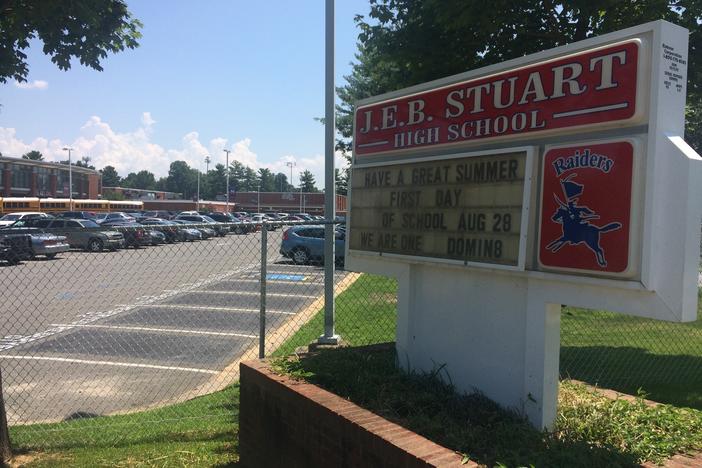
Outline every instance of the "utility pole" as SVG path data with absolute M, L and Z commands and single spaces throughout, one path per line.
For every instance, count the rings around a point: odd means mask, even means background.
M 226 149 L 222 150 L 226 153 L 226 213 L 229 213 L 229 195 L 230 197 L 229 188 L 229 175 L 230 171 L 229 164 L 229 155 L 231 151 L 231 150 Z
M 292 193 L 294 189 L 293 180 L 293 169 L 296 165 L 297 164 L 293 161 L 289 161 L 285 163 L 290 169 L 290 181 L 291 191 L 290 189 L 291 196 L 290 200 L 292 201 L 293 200 Z
M 297 166 L 295 165 L 297 164 L 293 161 L 289 161 L 285 163 L 290 169 L 290 185 L 293 186 L 293 167 Z

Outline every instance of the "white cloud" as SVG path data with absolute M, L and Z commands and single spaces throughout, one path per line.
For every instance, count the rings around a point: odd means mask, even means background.
M 43 80 L 34 80 L 30 82 L 22 82 L 14 81 L 15 88 L 23 89 L 38 89 L 43 90 L 48 88 L 48 82 Z
M 192 131 L 183 136 L 178 148 L 165 148 L 151 141 L 154 126 L 156 121 L 149 112 L 144 112 L 141 117 L 141 125 L 131 132 L 119 133 L 113 130 L 110 125 L 97 116 L 93 116 L 80 128 L 78 137 L 73 141 L 49 140 L 40 136 L 29 143 L 19 139 L 14 128 L 0 127 L 0 152 L 5 156 L 18 157 L 31 150 L 41 151 L 47 161 L 55 161 L 66 160 L 68 155 L 62 148 L 69 146 L 73 148 L 72 156 L 75 160 L 89 155 L 92 165 L 99 169 L 109 165 L 114 166 L 120 175 L 125 176 L 130 172 L 147 170 L 155 174 L 156 178 L 166 176 L 172 162 L 178 160 L 186 161 L 191 167 L 205 169 L 204 159 L 208 154 L 211 159 L 210 168 L 225 161 L 224 148 L 231 149 L 230 162 L 238 161 L 254 169 L 267 168 L 275 173 L 282 172 L 289 177 L 290 169 L 285 163 L 292 161 L 297 165 L 293 168 L 293 182 L 298 185 L 300 173 L 306 170 L 313 172 L 319 189 L 324 188 L 324 155 L 314 155 L 310 157 L 290 155 L 284 155 L 274 160 L 262 161 L 254 150 L 252 140 L 247 138 L 231 143 L 225 137 L 216 137 L 207 142 L 202 142 L 198 132 Z M 335 154 L 335 167 L 346 167 L 346 160 L 339 154 Z
M 152 117 L 150 112 L 145 112 L 142 114 L 142 118 L 141 120 L 142 124 L 146 127 L 150 127 L 157 122 L 152 118 Z

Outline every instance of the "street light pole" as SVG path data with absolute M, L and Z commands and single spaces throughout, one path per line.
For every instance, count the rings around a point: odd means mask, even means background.
M 197 172 L 198 172 L 197 181 L 197 196 L 196 209 L 199 213 L 200 209 L 200 176 L 201 170 L 200 172 L 199 166 Z
M 226 204 L 226 213 L 229 213 L 229 175 L 230 171 L 229 164 L 229 155 L 231 151 L 231 150 L 226 149 L 222 150 L 226 153 Z
M 297 164 L 293 161 L 290 161 L 286 162 L 286 164 L 290 169 L 290 184 L 292 187 L 293 183 L 293 167 L 297 166 L 295 165 Z
M 69 210 L 73 210 L 72 191 L 72 172 L 71 153 L 74 149 L 70 147 L 64 147 L 63 149 L 64 151 L 68 151 L 69 173 Z

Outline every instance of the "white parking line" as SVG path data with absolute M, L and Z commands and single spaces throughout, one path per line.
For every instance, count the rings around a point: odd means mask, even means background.
M 267 283 L 273 283 L 296 284 L 302 285 L 319 284 L 324 284 L 324 281 L 311 281 L 306 278 L 300 281 L 293 280 L 271 279 L 267 279 Z M 241 283 L 260 283 L 260 279 L 255 277 L 250 278 L 245 278 L 229 279 L 225 281 Z
M 161 332 L 181 334 L 194 334 L 199 335 L 222 336 L 250 338 L 257 338 L 257 335 L 253 335 L 228 332 L 218 332 L 197 330 L 177 329 L 143 327 L 102 325 L 91 325 L 85 324 L 83 325 L 72 325 L 76 328 L 88 328 L 114 330 L 135 331 L 157 332 Z M 51 326 L 62 327 L 67 327 L 70 325 L 62 324 L 51 324 Z
M 151 304 L 147 307 L 154 308 L 176 309 L 201 310 L 225 311 L 230 312 L 245 312 L 260 313 L 260 308 L 239 308 L 227 307 L 207 306 L 203 306 L 180 304 Z M 266 313 L 269 314 L 296 315 L 296 313 L 283 311 L 267 310 Z
M 244 296 L 260 296 L 260 291 L 245 292 L 233 291 L 202 291 L 202 293 L 211 294 L 221 295 Z M 311 298 L 317 299 L 320 295 L 305 295 L 289 293 L 272 293 L 266 292 L 266 297 L 280 297 Z
M 4 355 L 0 355 L 0 359 L 29 360 L 47 361 L 84 364 L 122 367 L 137 368 L 144 368 L 162 370 L 172 370 L 208 374 L 219 374 L 219 372 L 213 370 L 193 368 L 144 364 L 119 362 L 101 361 L 63 358 L 43 356 Z
M 184 292 L 196 290 L 228 279 L 232 276 L 249 270 L 251 266 L 244 266 L 240 268 L 217 274 L 213 274 L 199 281 L 192 283 L 188 283 L 179 285 L 180 290 L 165 290 L 160 294 L 152 296 L 146 296 L 146 299 L 128 304 L 119 305 L 112 309 L 105 311 L 101 311 L 89 312 L 82 315 L 77 320 L 66 327 L 52 327 L 42 331 L 29 335 L 13 335 L 0 337 L 0 352 L 9 350 L 21 345 L 33 342 L 47 338 L 56 334 L 64 332 L 78 325 L 88 324 L 122 313 L 130 311 L 138 307 L 152 304 L 156 302 L 170 298 Z

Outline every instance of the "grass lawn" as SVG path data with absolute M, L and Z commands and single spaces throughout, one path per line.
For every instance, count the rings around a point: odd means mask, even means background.
M 396 309 L 396 299 L 397 281 L 388 278 L 372 275 L 364 274 L 347 289 L 337 297 L 336 305 L 335 330 L 343 339 L 345 343 L 353 346 L 394 341 L 395 337 Z M 305 346 L 316 340 L 323 331 L 324 314 L 321 310 L 305 325 L 274 352 L 272 356 L 282 356 L 290 354 L 299 346 Z
M 498 463 L 536 462 L 538 466 L 575 466 L 576 459 L 588 460 L 591 466 L 628 466 L 640 459 L 656 460 L 686 448 L 702 448 L 698 438 L 702 432 L 699 412 L 664 406 L 654 412 L 639 404 L 609 400 L 591 392 L 584 387 L 567 382 L 561 385 L 558 430 L 548 436 L 532 430 L 515 416 L 497 410 L 484 399 L 471 397 L 480 404 L 455 413 L 464 417 L 463 426 L 471 426 L 480 419 L 487 422 L 476 432 L 466 435 L 461 427 L 447 426 L 443 418 L 453 411 L 458 397 L 440 383 L 432 382 L 428 386 L 440 393 L 431 395 L 396 373 L 393 356 L 387 356 L 374 363 L 387 368 L 388 384 L 401 382 L 417 394 L 399 393 L 396 387 L 368 387 L 366 399 L 376 393 L 381 402 L 378 412 L 387 416 L 415 414 L 409 410 L 422 409 L 417 427 L 439 442 L 454 447 L 478 460 Z M 11 428 L 13 445 L 29 466 L 236 466 L 237 459 L 239 389 L 233 386 L 226 390 L 165 408 L 135 414 Z M 702 322 L 675 324 L 634 318 L 604 312 L 565 308 L 562 319 L 562 370 L 573 378 L 629 393 L 642 389 L 654 400 L 700 408 L 702 384 Z M 336 330 L 349 345 L 360 345 L 393 341 L 395 332 L 395 282 L 382 277 L 364 275 L 337 298 Z M 281 357 L 315 340 L 323 330 L 323 315 L 321 311 L 274 353 Z M 432 413 L 440 416 L 431 421 L 423 415 Z M 333 370 L 338 374 L 356 375 L 340 369 Z
M 370 410 L 487 466 L 590 467 L 633 467 L 644 461 L 660 462 L 676 453 L 702 449 L 702 412 L 665 405 L 650 407 L 642 401 L 611 400 L 582 385 L 569 381 L 561 383 L 557 424 L 554 432 L 541 432 L 534 429 L 517 414 L 502 410 L 494 403 L 479 394 L 458 395 L 450 384 L 439 379 L 440 372 L 433 374 L 408 374 L 397 369 L 394 349 L 388 347 L 379 349 L 349 348 L 322 351 L 302 358 L 278 358 L 273 365 L 279 370 L 321 386 Z
M 630 394 L 643 391 L 649 399 L 659 402 L 702 409 L 702 319 L 689 323 L 674 323 L 645 319 L 608 312 L 566 307 L 561 315 L 561 350 L 560 355 L 562 376 L 584 381 L 592 384 Z M 698 308 L 698 318 L 702 316 Z
M 93 418 L 50 424 L 11 427 L 10 435 L 17 461 L 23 466 L 42 467 L 68 466 L 89 467 L 137 467 L 235 466 L 238 459 L 238 424 L 239 390 L 238 384 L 216 393 L 164 408 L 126 415 Z

